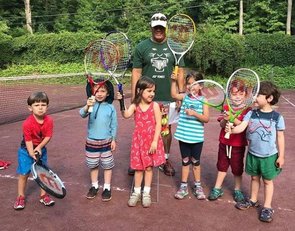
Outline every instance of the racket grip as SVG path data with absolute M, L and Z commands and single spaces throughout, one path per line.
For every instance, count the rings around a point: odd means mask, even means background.
M 93 112 L 93 106 L 89 106 L 88 110 L 88 114 L 89 113 Z M 95 100 L 95 96 L 92 95 L 91 98 L 93 100 Z
M 225 139 L 229 139 L 230 138 L 230 134 L 232 133 L 228 132 L 224 135 Z M 230 126 L 230 129 L 232 127 L 233 123 L 232 122 L 228 122 L 228 126 Z
M 122 99 L 119 100 L 120 106 L 120 110 L 123 111 L 125 110 L 125 105 L 124 100 L 123 89 L 122 84 L 118 84 L 118 89 L 121 95 L 122 95 Z
M 178 66 L 175 66 L 174 71 L 173 72 L 176 78 L 177 78 L 178 72 Z

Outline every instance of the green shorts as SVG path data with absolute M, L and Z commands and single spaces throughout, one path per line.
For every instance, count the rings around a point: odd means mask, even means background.
M 249 153 L 248 152 L 246 159 L 246 168 L 245 170 L 248 175 L 253 176 L 262 176 L 262 178 L 268 180 L 272 180 L 277 176 L 279 175 L 282 170 L 282 169 L 277 167 L 276 165 L 276 161 L 278 157 L 278 154 L 273 155 L 269 157 L 265 157 L 265 158 L 255 156 Z

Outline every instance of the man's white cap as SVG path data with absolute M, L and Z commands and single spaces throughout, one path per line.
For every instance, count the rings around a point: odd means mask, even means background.
M 151 27 L 160 26 L 165 27 L 166 29 L 167 23 L 167 19 L 165 15 L 161 13 L 158 13 L 154 14 L 151 18 Z

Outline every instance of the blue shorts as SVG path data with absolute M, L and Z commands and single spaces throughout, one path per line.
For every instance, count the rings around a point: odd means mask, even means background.
M 18 164 L 17 173 L 21 175 L 25 175 L 30 174 L 31 170 L 31 167 L 34 162 L 34 160 L 29 154 L 26 148 L 19 148 L 18 151 Z M 42 148 L 42 152 L 41 159 L 43 163 L 47 165 L 47 150 L 46 148 Z

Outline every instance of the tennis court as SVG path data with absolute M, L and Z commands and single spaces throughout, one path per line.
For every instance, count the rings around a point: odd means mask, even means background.
M 144 230 L 295 230 L 294 218 L 295 210 L 294 193 L 295 189 L 294 180 L 295 157 L 292 152 L 295 148 L 295 144 L 292 132 L 295 128 L 295 91 L 284 91 L 279 104 L 277 110 L 283 114 L 286 122 L 285 138 L 286 142 L 286 154 L 285 165 L 282 173 L 275 181 L 275 192 L 272 206 L 275 210 L 274 221 L 269 224 L 263 223 L 258 220 L 258 212 L 254 209 L 240 211 L 234 208 L 234 202 L 231 195 L 233 184 L 233 179 L 230 173 L 224 183 L 224 196 L 216 201 L 199 201 L 190 193 L 190 197 L 183 200 L 174 200 L 174 194 L 179 184 L 181 164 L 177 141 L 173 141 L 171 149 L 171 159 L 176 169 L 176 176 L 168 177 L 155 169 L 152 192 L 152 206 L 146 209 L 139 205 L 134 208 L 128 208 L 127 203 L 133 178 L 127 174 L 131 136 L 133 128 L 133 119 L 124 120 L 118 112 L 119 129 L 117 150 L 115 154 L 116 166 L 113 171 L 112 186 L 113 196 L 111 202 L 102 202 L 100 197 L 102 189 L 94 200 L 87 200 L 85 196 L 89 187 L 89 181 L 88 170 L 84 163 L 84 144 L 87 120 L 80 118 L 78 109 L 67 110 L 52 115 L 55 121 L 54 136 L 48 147 L 49 159 L 49 164 L 60 176 L 65 183 L 68 195 L 62 200 L 56 199 L 55 207 L 45 207 L 38 202 L 39 192 L 37 184 L 31 179 L 28 184 L 26 209 L 17 212 L 12 207 L 17 194 L 17 176 L 15 172 L 17 165 L 17 152 L 21 139 L 21 129 L 22 121 L 0 125 L 0 142 L 1 148 L 0 159 L 11 161 L 12 165 L 8 169 L 0 170 L 0 182 L 1 188 L 0 199 L 1 203 L 0 230 L 33 230 Z M 216 118 L 217 114 L 211 110 L 210 122 L 206 126 L 206 137 L 202 157 L 202 172 L 203 184 L 207 196 L 215 182 L 219 127 Z M 249 177 L 244 174 L 243 191 L 249 194 Z M 62 98 L 48 93 L 52 104 L 57 104 Z M 84 91 L 79 89 L 78 99 L 85 99 Z M 261 188 L 259 198 L 263 201 L 263 191 Z M 119 111 L 119 104 L 116 100 L 114 104 Z M 100 177 L 100 185 L 102 185 L 102 177 Z M 160 185 L 157 191 L 158 179 Z M 28 95 L 21 95 L 26 99 Z M 68 90 L 64 88 L 63 92 Z

